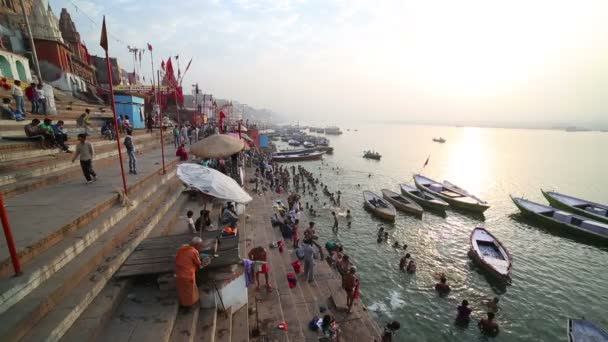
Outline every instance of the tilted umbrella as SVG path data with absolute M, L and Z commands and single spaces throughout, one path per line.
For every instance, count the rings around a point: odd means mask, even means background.
M 177 175 L 180 180 L 188 186 L 197 189 L 206 195 L 221 199 L 238 203 L 247 203 L 252 200 L 251 196 L 245 191 L 241 187 L 234 179 L 220 172 L 213 169 L 196 164 L 190 163 L 183 163 L 178 166 Z
M 244 143 L 243 141 L 229 135 L 223 134 L 216 134 L 205 138 L 196 143 L 191 147 L 190 152 L 194 155 L 200 158 L 222 158 L 230 156 L 241 151 L 244 147 Z

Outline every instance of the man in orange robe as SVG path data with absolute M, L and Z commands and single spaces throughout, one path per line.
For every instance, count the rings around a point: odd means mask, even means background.
M 202 264 L 199 252 L 202 248 L 202 239 L 199 237 L 194 237 L 189 245 L 185 245 L 178 250 L 176 257 L 175 276 L 176 274 L 176 284 L 180 305 L 184 307 L 190 307 L 197 303 L 199 296 L 199 292 L 196 283 L 196 273 Z

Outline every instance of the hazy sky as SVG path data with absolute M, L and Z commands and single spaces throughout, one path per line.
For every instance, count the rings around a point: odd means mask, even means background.
M 308 117 L 327 123 L 342 122 L 346 119 L 516 121 L 608 122 L 608 27 L 608 0 L 512 0 L 508 1 L 474 0 L 361 1 L 357 0 L 260 0 L 213 1 L 191 0 L 168 1 L 152 0 L 50 0 L 57 16 L 63 6 L 68 8 L 91 52 L 99 54 L 99 27 L 91 22 L 82 12 L 100 23 L 102 14 L 106 14 L 110 33 L 128 44 L 144 47 L 147 41 L 154 45 L 156 62 L 178 53 L 183 67 L 192 56 L 194 60 L 184 83 L 186 89 L 196 81 L 205 91 L 222 98 L 231 98 L 256 107 L 264 107 L 300 119 Z M 131 71 L 132 63 L 125 45 L 111 40 L 111 53 L 118 56 L 123 67 Z M 149 75 L 150 63 L 146 57 L 143 75 Z M 83 11 L 76 11 L 72 3 Z

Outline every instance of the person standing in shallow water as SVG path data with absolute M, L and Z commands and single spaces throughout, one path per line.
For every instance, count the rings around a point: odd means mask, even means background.
M 338 232 L 338 224 L 339 226 L 338 219 L 336 213 L 332 211 L 332 214 L 334 221 L 332 229 L 333 232 L 336 233 Z
M 492 312 L 487 312 L 487 318 L 481 319 L 478 324 L 478 327 L 483 334 L 486 335 L 490 336 L 494 336 L 498 335 L 499 331 L 499 327 L 498 325 L 494 320 L 495 314 Z

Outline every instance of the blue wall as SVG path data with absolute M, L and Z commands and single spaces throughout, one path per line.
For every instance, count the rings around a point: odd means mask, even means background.
M 114 98 L 115 98 L 116 110 L 118 116 L 128 116 L 129 120 L 131 124 L 134 128 L 145 128 L 144 98 L 139 97 L 126 95 L 115 95 Z

